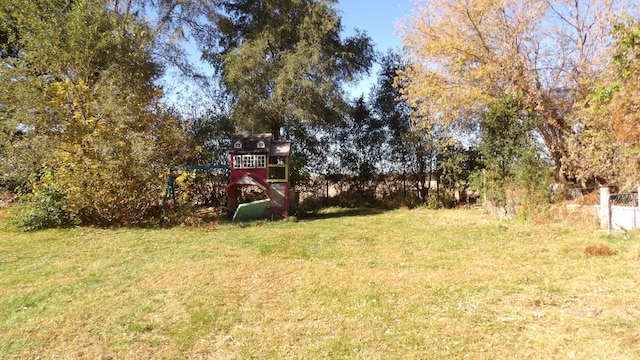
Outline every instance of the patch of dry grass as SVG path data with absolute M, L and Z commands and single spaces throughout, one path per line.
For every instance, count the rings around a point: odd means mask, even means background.
M 640 357 L 640 287 L 640 236 L 610 237 L 595 229 L 582 226 L 497 221 L 476 210 L 435 211 L 425 210 L 399 210 L 378 214 L 363 214 L 297 222 L 260 222 L 245 226 L 220 224 L 212 231 L 181 229 L 135 230 L 104 230 L 86 229 L 52 230 L 30 234 L 0 233 L 0 358 L 213 358 L 217 359 L 258 358 L 289 359 L 330 358 L 389 359 L 461 358 L 484 359 L 527 357 L 535 359 L 564 358 L 634 359 Z M 603 243 L 616 253 L 606 257 L 586 257 L 583 250 L 592 243 Z
M 608 246 L 603 244 L 598 244 L 600 245 L 590 245 L 586 247 L 584 251 L 585 255 L 589 257 L 598 256 L 610 256 L 615 255 L 615 251 L 613 250 Z

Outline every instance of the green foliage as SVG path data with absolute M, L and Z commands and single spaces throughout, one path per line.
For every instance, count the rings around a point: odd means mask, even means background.
M 21 231 L 30 231 L 55 227 L 66 227 L 74 224 L 76 216 L 68 211 L 68 202 L 63 192 L 59 190 L 52 184 L 53 178 L 50 171 L 44 170 L 38 179 L 33 180 L 28 193 L 20 194 L 18 206 L 11 209 L 9 216 L 9 225 Z
M 612 31 L 612 48 L 613 56 L 609 65 L 611 77 L 603 78 L 599 84 L 592 89 L 585 107 L 574 115 L 573 125 L 576 130 L 568 145 L 567 165 L 574 169 L 575 181 L 585 187 L 608 185 L 615 185 L 625 191 L 633 191 L 637 188 L 640 165 L 640 159 L 635 151 L 640 143 L 638 87 L 640 70 L 640 44 L 638 40 L 640 35 L 640 22 L 635 18 L 625 15 L 619 17 Z
M 335 8 L 336 1 L 302 0 L 227 0 L 220 3 L 225 12 L 216 19 L 220 38 L 217 44 L 209 43 L 204 57 L 220 70 L 225 88 L 233 96 L 231 118 L 238 126 L 238 130 L 253 132 L 270 132 L 277 138 L 292 140 L 293 147 L 291 179 L 293 184 L 305 183 L 313 173 L 326 173 L 325 143 L 321 138 L 328 124 L 334 124 L 347 114 L 349 107 L 342 85 L 357 78 L 369 70 L 374 57 L 373 46 L 368 36 L 360 33 L 350 37 L 343 38 L 339 14 Z
M 425 208 L 433 210 L 437 210 L 441 208 L 441 206 L 440 201 L 439 201 L 437 196 L 433 195 L 432 195 L 428 197 L 426 202 L 424 205 Z
M 613 84 L 608 86 L 602 86 L 595 89 L 589 101 L 589 104 L 597 105 L 601 105 L 605 104 L 609 102 L 613 99 L 615 94 L 620 91 L 620 84 L 617 82 Z
M 407 102 L 402 98 L 401 87 L 396 84 L 398 74 L 405 66 L 405 59 L 391 50 L 379 60 L 381 68 L 378 74 L 378 80 L 372 91 L 371 107 L 373 115 L 379 119 L 385 127 L 389 150 L 386 154 L 388 161 L 386 168 L 388 172 L 406 173 L 409 169 L 408 165 L 413 157 L 415 147 L 413 142 L 416 138 L 411 135 L 412 125 L 410 113 L 411 109 Z
M 373 49 L 370 39 L 361 33 L 343 40 L 340 36 L 342 29 L 337 11 L 333 7 L 334 1 L 300 0 L 231 0 L 222 2 L 228 17 L 221 16 L 218 23 L 221 34 L 222 53 L 213 58 L 222 69 L 226 87 L 237 98 L 233 116 L 243 128 L 254 132 L 269 131 L 277 136 L 299 123 L 323 124 L 339 118 L 346 107 L 341 86 L 343 82 L 350 81 L 369 68 L 373 59 Z
M 478 154 L 476 149 L 466 149 L 459 140 L 450 137 L 446 137 L 441 140 L 441 149 L 437 157 L 437 170 L 440 187 L 449 192 L 456 190 L 460 191 L 464 191 L 468 184 L 469 178 L 472 172 L 477 170 L 479 165 L 477 161 Z
M 612 32 L 614 41 L 614 50 L 613 61 L 619 77 L 624 81 L 629 79 L 632 75 L 638 71 L 640 56 L 639 50 L 640 48 L 640 20 L 629 16 L 624 16 L 614 27 Z
M 547 204 L 550 200 L 550 170 L 548 164 L 541 156 L 542 150 L 535 137 L 536 114 L 528 110 L 519 96 L 508 96 L 503 99 L 492 104 L 480 122 L 480 142 L 478 148 L 484 163 L 484 168 L 476 172 L 472 177 L 472 187 L 480 191 L 486 200 L 498 206 L 504 206 L 510 203 L 524 206 L 524 211 L 529 211 L 541 204 Z
M 228 162 L 228 152 L 231 136 L 236 133 L 235 123 L 228 114 L 209 111 L 203 114 L 184 121 L 188 125 L 187 130 L 188 142 L 194 156 L 193 158 L 186 160 L 192 164 L 224 164 Z
M 373 114 L 381 121 L 386 133 L 384 168 L 387 174 L 400 174 L 400 181 L 402 181 L 402 203 L 406 204 L 412 201 L 413 196 L 408 192 L 415 193 L 421 202 L 426 201 L 429 195 L 431 175 L 435 172 L 433 168 L 435 156 L 434 140 L 433 133 L 417 127 L 413 126 L 411 108 L 402 95 L 403 83 L 397 83 L 399 73 L 406 69 L 406 60 L 399 54 L 390 51 L 379 59 L 381 67 L 378 77 L 378 81 L 372 91 L 371 105 Z
M 355 187 L 358 192 L 372 191 L 371 186 L 375 185 L 374 176 L 379 173 L 377 167 L 381 162 L 385 154 L 383 145 L 387 141 L 384 121 L 373 115 L 369 106 L 361 96 L 355 102 L 349 115 L 345 117 L 339 127 L 336 135 L 338 154 L 340 161 L 340 166 L 346 173 L 354 175 Z
M 528 151 L 522 154 L 519 160 L 520 164 L 517 166 L 514 181 L 515 186 L 522 192 L 520 213 L 525 217 L 529 217 L 537 212 L 547 209 L 551 199 L 551 171 L 549 166 L 544 160 L 540 158 L 540 153 L 535 151 Z
M 2 150 L 2 166 L 12 178 L 5 181 L 19 184 L 41 168 L 51 169 L 46 183 L 56 192 L 41 194 L 34 188 L 27 203 L 33 208 L 42 203 L 44 214 L 50 214 L 41 198 L 63 206 L 67 212 L 75 214 L 81 223 L 105 225 L 137 223 L 150 213 L 159 199 L 168 161 L 174 159 L 184 138 L 178 136 L 183 129 L 175 124 L 175 117 L 164 112 L 159 102 L 163 92 L 153 84 L 163 70 L 153 58 L 154 40 L 148 24 L 133 13 L 113 11 L 105 2 L 91 0 L 70 2 L 50 0 L 37 1 L 17 0 L 11 7 L 3 3 L 1 14 L 10 14 L 12 46 L 19 49 L 15 57 L 5 58 L 6 65 L 0 75 L 6 89 L 0 93 L 0 117 L 3 133 L 10 145 Z M 57 227 L 56 222 L 44 223 Z

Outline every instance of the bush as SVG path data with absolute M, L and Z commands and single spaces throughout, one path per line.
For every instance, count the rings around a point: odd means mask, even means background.
M 67 210 L 67 199 L 63 193 L 52 188 L 46 182 L 34 186 L 33 192 L 26 194 L 21 194 L 19 198 L 18 205 L 10 210 L 9 215 L 9 222 L 12 227 L 22 231 L 32 231 L 46 228 L 63 227 L 67 227 L 75 224 L 74 220 L 75 216 Z
M 440 201 L 439 201 L 437 196 L 433 195 L 432 195 L 430 196 L 429 196 L 424 206 L 429 209 L 436 210 L 440 209 L 441 207 Z
M 486 203 L 492 205 L 510 215 L 518 214 L 523 217 L 527 218 L 546 208 L 550 202 L 550 184 L 551 174 L 550 167 L 543 155 L 543 150 L 536 141 L 536 132 L 537 114 L 526 107 L 520 96 L 508 96 L 503 99 L 492 104 L 484 115 L 480 122 L 481 132 L 479 149 L 484 161 L 484 167 L 476 171 L 471 178 L 471 187 L 482 195 Z

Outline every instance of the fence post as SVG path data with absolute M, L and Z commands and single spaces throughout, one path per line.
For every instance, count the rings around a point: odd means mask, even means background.
M 610 210 L 609 203 L 610 191 L 608 187 L 600 187 L 600 228 L 606 228 L 610 231 Z
M 638 186 L 637 191 L 637 197 L 635 201 L 634 212 L 634 228 L 638 228 L 637 220 L 638 216 L 638 212 L 640 209 L 640 186 Z

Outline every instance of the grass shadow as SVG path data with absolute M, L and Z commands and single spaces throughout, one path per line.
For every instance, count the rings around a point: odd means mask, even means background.
M 381 208 L 370 208 L 368 207 L 352 208 L 330 207 L 332 208 L 325 208 L 315 211 L 306 212 L 298 215 L 298 219 L 301 221 L 308 221 L 332 219 L 347 217 L 377 215 L 389 211 Z

